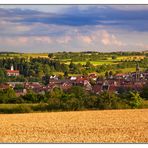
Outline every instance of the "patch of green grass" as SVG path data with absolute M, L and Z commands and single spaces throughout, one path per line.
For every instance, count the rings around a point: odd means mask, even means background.
M 0 113 L 12 114 L 13 113 L 27 113 L 41 111 L 46 111 L 47 104 L 43 103 L 40 103 L 36 104 L 0 104 Z
M 32 58 L 30 57 L 35 58 L 39 57 L 44 58 L 48 58 L 48 53 L 25 53 L 13 54 L 9 53 L 11 54 L 2 54 L 1 53 L 0 58 L 16 58 L 14 57 L 21 58 Z
M 148 108 L 148 100 L 144 100 L 143 99 L 141 108 Z
M 123 69 L 117 69 L 119 70 L 123 71 L 121 72 L 124 73 L 135 72 L 137 70 L 134 68 L 125 68 Z M 145 70 L 143 69 L 145 68 L 140 68 L 141 71 Z
M 115 60 L 101 60 L 99 61 L 90 61 L 90 63 L 94 65 L 94 66 L 106 64 L 108 65 L 109 64 L 116 64 L 119 62 Z M 79 64 L 79 63 L 83 65 L 87 64 L 86 63 L 86 61 L 79 61 L 77 62 L 72 62 L 75 64 Z M 69 59 L 67 62 L 66 60 L 61 62 L 69 65 L 70 63 Z

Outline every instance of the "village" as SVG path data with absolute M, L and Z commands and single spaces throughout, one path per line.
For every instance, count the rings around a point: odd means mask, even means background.
M 59 77 L 55 75 L 51 75 L 48 81 L 49 83 L 46 85 L 43 84 L 38 82 L 9 82 L 1 83 L 0 85 L 0 89 L 3 90 L 10 88 L 11 88 L 15 91 L 17 96 L 25 95 L 30 90 L 38 94 L 46 94 L 44 93 L 49 92 L 52 90 L 57 87 L 64 91 L 68 91 L 69 90 L 74 86 L 79 86 L 83 87 L 85 91 L 87 91 L 91 93 L 98 94 L 104 91 L 106 91 L 110 93 L 115 93 L 117 94 L 124 90 L 140 91 L 148 81 L 148 72 L 141 72 L 140 69 L 139 65 L 137 64 L 135 68 L 135 72 L 130 73 L 126 74 L 120 73 L 103 78 L 101 78 L 94 73 L 89 74 L 88 76 L 82 75 L 76 76 L 64 77 L 64 79 L 60 79 Z M 13 66 L 12 64 L 11 69 L 6 70 L 7 76 L 11 77 L 12 76 L 16 77 L 20 75 L 19 70 L 14 70 Z

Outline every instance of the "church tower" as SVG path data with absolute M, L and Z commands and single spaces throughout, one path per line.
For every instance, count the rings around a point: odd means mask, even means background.
M 11 71 L 15 70 L 14 69 L 13 65 L 11 65 Z
M 136 69 L 136 81 L 139 81 L 140 77 L 140 68 L 138 63 L 137 62 Z

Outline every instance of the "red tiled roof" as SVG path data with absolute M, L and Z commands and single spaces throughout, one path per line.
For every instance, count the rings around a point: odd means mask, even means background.
M 92 89 L 94 93 L 101 92 L 102 86 L 100 85 L 95 85 Z
M 85 80 L 89 80 L 86 78 L 77 78 L 76 81 L 78 83 L 84 83 Z
M 118 73 L 120 74 L 116 74 L 116 76 L 125 76 L 127 74 Z
M 9 87 L 9 85 L 7 84 L 0 84 L 0 89 L 8 89 Z
M 7 73 L 19 73 L 19 70 L 6 70 Z
M 90 74 L 89 77 L 94 78 L 98 77 L 95 75 L 97 74 Z
M 117 90 L 117 87 L 114 85 L 110 85 L 109 88 L 109 92 L 113 92 Z

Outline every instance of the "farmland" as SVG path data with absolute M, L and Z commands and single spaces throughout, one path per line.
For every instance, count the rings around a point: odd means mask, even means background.
M 30 57 L 35 58 L 39 58 L 37 57 L 44 58 L 48 58 L 48 54 L 46 53 L 12 53 L 14 54 L 10 53 L 6 53 L 4 54 L 0 54 L 0 58 L 32 58 Z
M 16 143 L 22 142 L 30 143 L 28 142 L 41 143 L 66 143 L 70 142 L 75 143 L 106 143 L 119 143 L 123 142 L 134 143 L 132 142 L 139 143 L 148 143 L 148 109 L 136 109 L 134 110 L 116 110 L 94 111 L 88 111 L 66 112 L 62 112 L 40 113 L 18 114 L 7 115 L 9 114 L 0 114 L 0 142 L 3 143 L 12 143 L 10 142 Z

